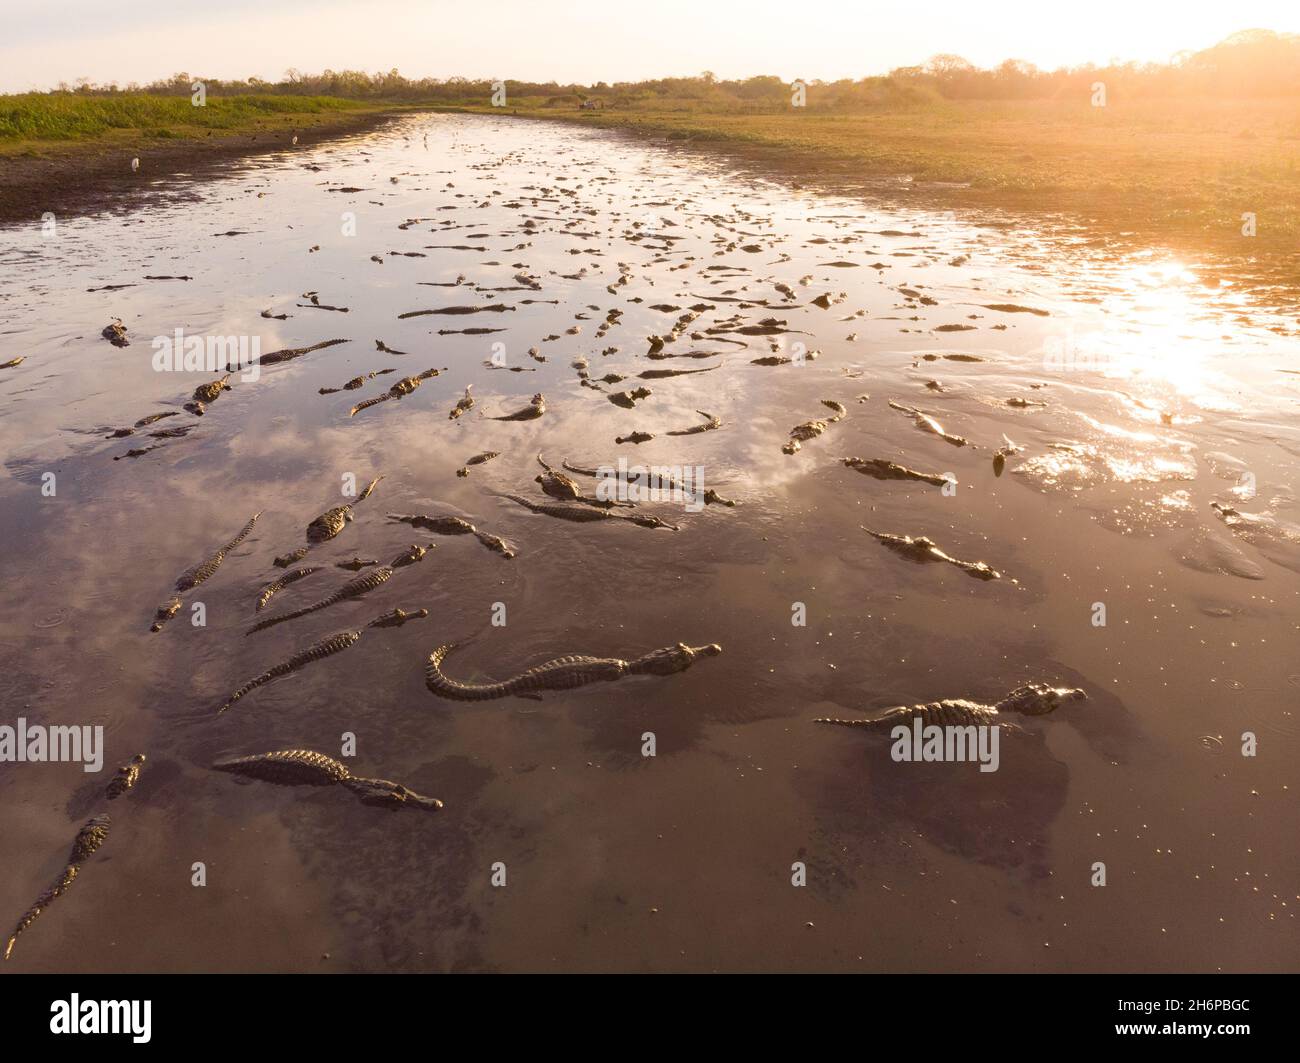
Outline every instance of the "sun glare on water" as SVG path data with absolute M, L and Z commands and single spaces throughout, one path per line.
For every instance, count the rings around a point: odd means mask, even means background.
M 1144 384 L 1199 409 L 1228 410 L 1239 408 L 1230 396 L 1238 389 L 1222 372 L 1221 348 L 1237 329 L 1228 318 L 1219 292 L 1208 289 L 1201 278 L 1181 260 L 1170 259 L 1157 262 L 1147 261 L 1128 266 L 1112 278 L 1113 294 L 1101 302 L 1107 323 L 1088 339 L 1097 352 L 1097 362 L 1106 376 Z

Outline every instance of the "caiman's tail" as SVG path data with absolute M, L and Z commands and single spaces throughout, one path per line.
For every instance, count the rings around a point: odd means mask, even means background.
M 459 684 L 445 676 L 441 670 L 441 665 L 446 656 L 461 644 L 452 642 L 439 645 L 429 655 L 426 667 L 426 686 L 432 692 L 443 696 L 472 698 L 476 693 L 472 690 L 466 690 Z
M 448 643 L 437 646 L 429 656 L 426 671 L 426 685 L 430 692 L 448 699 L 467 701 L 488 700 L 506 696 L 509 692 L 509 683 L 493 683 L 481 685 L 462 684 L 445 676 L 441 670 L 441 663 L 451 651 L 459 647 L 460 643 Z
M 815 723 L 837 725 L 849 727 L 870 729 L 878 721 L 868 718 L 853 719 L 835 718 L 817 718 L 812 721 Z

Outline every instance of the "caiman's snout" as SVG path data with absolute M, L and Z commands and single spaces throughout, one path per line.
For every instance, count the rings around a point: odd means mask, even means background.
M 629 674 L 645 674 L 668 675 L 684 671 L 688 668 L 700 657 L 716 656 L 721 653 L 721 646 L 716 644 L 694 647 L 679 642 L 673 646 L 661 648 L 631 662 L 627 662 L 627 670 Z
M 1081 688 L 1039 688 L 1038 697 L 1028 701 L 1021 711 L 1026 715 L 1045 715 L 1053 712 L 1068 702 L 1087 699 L 1087 695 Z
M 438 799 L 423 796 L 399 784 L 397 790 L 395 804 L 401 804 L 427 811 L 435 811 L 443 808 L 443 802 Z
M 359 779 L 353 778 L 348 780 L 349 788 L 356 792 L 364 804 L 395 809 L 407 807 L 431 811 L 440 810 L 444 805 L 439 799 L 426 797 L 411 790 L 404 785 L 383 780 Z
M 1062 698 L 1061 701 L 1084 701 L 1088 700 L 1088 696 L 1084 690 L 1080 688 L 1067 689 Z
M 1051 693 L 1052 710 L 1068 702 L 1087 700 L 1087 694 L 1081 688 L 1055 688 Z

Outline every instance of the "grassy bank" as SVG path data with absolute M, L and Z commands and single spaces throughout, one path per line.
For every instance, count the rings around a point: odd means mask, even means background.
M 504 110 L 488 106 L 484 94 L 463 105 L 428 100 L 424 107 L 568 121 L 721 152 L 805 182 L 850 187 L 885 178 L 912 177 L 903 201 L 945 210 L 972 207 L 1063 213 L 1086 225 L 1097 237 L 1118 235 L 1246 256 L 1264 254 L 1294 266 L 1300 251 L 1300 103 L 1295 98 L 1242 100 L 1203 97 L 1112 100 L 1107 107 L 1091 107 L 1086 100 L 953 100 L 896 96 L 872 108 L 824 110 L 687 98 L 626 100 L 605 110 L 580 111 L 577 95 L 520 96 Z M 266 141 L 301 133 L 304 141 L 359 127 L 386 114 L 420 108 L 419 103 L 288 95 L 209 96 L 205 107 L 194 107 L 188 96 L 30 94 L 0 97 L 0 158 L 28 157 L 31 173 L 0 174 L 0 192 L 23 181 L 37 189 L 55 166 L 54 178 L 71 180 L 96 157 L 129 152 L 187 160 L 186 152 L 261 150 Z M 1242 236 L 1244 213 L 1257 215 L 1257 237 Z M 28 208 L 9 204 L 10 217 Z M 121 168 L 116 159 L 105 159 L 107 169 Z
M 189 97 L 138 94 L 82 95 L 61 93 L 0 96 L 0 224 L 36 222 L 47 213 L 68 216 L 121 206 L 169 175 L 186 175 L 192 182 L 225 170 L 233 160 L 268 151 L 288 149 L 296 139 L 299 147 L 373 128 L 406 105 L 286 94 L 209 97 L 203 107 L 192 106 Z M 139 158 L 138 174 L 131 160 Z
M 209 97 L 204 106 L 193 106 L 189 97 L 138 95 L 90 96 L 33 93 L 0 97 L 0 155 L 40 154 L 69 149 L 119 147 L 125 144 L 191 140 L 347 124 L 360 116 L 386 109 L 350 100 L 325 97 L 257 96 Z
M 761 112 L 647 105 L 587 112 L 539 99 L 511 99 L 508 112 L 648 135 L 739 155 L 813 181 L 843 182 L 909 175 L 918 183 L 913 195 L 920 202 L 1068 213 L 1105 230 L 1248 254 L 1300 249 L 1300 104 L 1295 100 L 1217 100 L 1212 99 L 1112 101 L 1106 108 L 1054 100 L 943 101 L 863 113 L 831 113 L 795 108 Z M 1242 237 L 1242 213 L 1257 215 L 1257 238 Z M 924 188 L 928 182 L 969 184 L 969 188 Z M 474 105 L 463 109 L 501 114 L 499 109 Z

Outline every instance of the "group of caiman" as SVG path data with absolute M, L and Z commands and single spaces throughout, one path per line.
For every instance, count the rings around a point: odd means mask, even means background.
M 554 658 L 497 681 L 467 682 L 446 676 L 442 665 L 458 644 L 441 643 L 428 656 L 424 681 L 429 692 L 448 701 L 483 701 L 511 697 L 540 700 L 544 693 L 566 691 L 636 676 L 671 676 L 723 651 L 716 642 L 695 647 L 682 643 L 654 650 L 632 659 L 573 654 Z M 441 800 L 421 795 L 396 782 L 354 775 L 341 761 L 311 749 L 287 749 L 223 759 L 211 765 L 216 770 L 285 786 L 342 786 L 368 805 L 433 811 L 443 808 Z M 1086 697 L 1082 690 L 1026 682 L 992 705 L 960 698 L 894 708 L 869 718 L 819 718 L 814 721 L 884 734 L 913 721 L 942 726 L 998 726 L 1015 730 L 1007 715 L 1043 716 L 1069 701 Z M 632 505 L 586 495 L 577 481 L 538 458 L 543 471 L 535 480 L 550 502 L 540 503 L 510 492 L 499 495 L 536 513 L 578 522 L 621 520 L 652 528 L 676 528 L 656 517 L 617 512 Z M 211 711 L 217 719 L 261 686 L 353 647 L 367 629 L 399 627 L 430 615 L 426 608 L 408 612 L 399 606 L 360 627 L 324 636 L 242 684 Z M 315 603 L 261 618 L 248 631 L 253 634 L 363 596 L 384 586 L 402 569 L 419 563 L 435 544 L 412 544 L 386 564 L 357 556 L 334 564 L 360 573 Z M 78 832 L 62 873 L 21 918 L 7 944 L 5 959 L 12 953 L 17 939 L 53 901 L 67 891 L 108 837 L 111 820 L 106 812 L 92 816 Z M 263 514 L 259 511 L 230 540 L 175 580 L 172 597 L 159 608 L 150 630 L 158 632 L 182 606 L 182 596 L 214 576 L 227 557 L 246 541 Z M 375 478 L 351 501 L 328 509 L 306 525 L 306 545 L 273 560 L 284 570 L 304 559 L 311 550 L 335 539 L 354 518 L 356 505 L 370 497 L 383 477 Z M 481 531 L 473 523 L 454 515 L 389 514 L 389 520 L 437 535 L 471 536 L 507 560 L 516 557 L 515 548 L 501 537 Z M 998 580 L 1001 574 L 981 562 L 965 562 L 949 556 L 930 539 L 867 530 L 883 545 L 916 562 L 946 562 L 981 580 Z M 916 471 L 884 459 L 845 458 L 843 465 L 880 479 L 915 480 L 942 487 L 950 482 L 947 475 Z M 296 567 L 263 586 L 253 604 L 258 614 L 281 592 L 322 569 L 318 566 Z M 134 788 L 146 759 L 141 753 L 120 769 L 106 789 L 104 799 L 109 802 Z M 792 446 L 823 432 L 828 422 L 809 422 L 792 432 Z M 539 416 L 544 404 L 540 398 L 510 419 Z M 593 477 L 599 471 L 563 463 L 566 469 Z M 735 505 L 712 492 L 707 501 Z M 495 458 L 492 452 L 468 463 Z M 845 415 L 841 406 L 832 421 Z
M 429 693 L 453 703 L 514 697 L 539 700 L 545 695 L 638 676 L 670 677 L 722 652 L 719 643 L 692 646 L 680 642 L 631 658 L 574 654 L 556 657 L 496 681 L 461 681 L 444 674 L 443 663 L 462 644 L 443 641 L 428 655 L 424 681 Z M 313 749 L 293 748 L 220 759 L 211 765 L 214 770 L 285 786 L 342 787 L 365 804 L 394 809 L 440 810 L 443 803 L 390 780 L 357 776 L 341 761 Z M 900 724 L 1015 727 L 1008 716 L 1043 716 L 1086 696 L 1083 690 L 1028 681 L 992 704 L 957 698 L 899 707 L 863 718 L 819 718 L 814 721 L 886 735 Z M 564 462 L 561 472 L 538 455 L 540 501 L 511 490 L 495 494 L 535 514 L 570 522 L 678 531 L 678 524 L 633 511 L 636 504 L 589 494 L 569 473 L 599 478 L 600 470 Z M 668 331 L 648 337 L 648 359 L 721 357 L 718 349 L 674 353 L 674 344 L 684 336 L 746 347 L 737 336 L 761 336 L 773 341 L 772 353 L 749 362 L 770 369 L 793 362 L 774 341 L 794 329 L 773 316 L 749 324 L 737 314 L 697 333 L 696 319 L 722 302 L 743 302 L 738 297 L 714 295 L 682 312 Z M 424 559 L 435 543 L 413 543 L 387 563 L 358 555 L 332 563 L 355 575 L 311 604 L 259 616 L 246 633 L 250 636 L 378 592 Z M 216 721 L 270 682 L 350 649 L 371 629 L 390 629 L 430 617 L 430 610 L 394 608 L 369 622 L 321 637 L 243 683 L 203 715 Z M 262 586 L 252 606 L 261 615 L 273 601 L 327 566 L 301 564 L 309 553 L 337 539 L 384 477 L 377 477 L 350 501 L 330 507 L 306 525 L 305 543 L 273 559 L 283 573 Z M 8 960 L 18 939 L 53 901 L 67 891 L 107 840 L 112 820 L 102 810 L 86 821 L 77 834 L 61 874 L 19 920 L 4 950 Z M 216 575 L 226 559 L 246 541 L 263 515 L 260 511 L 208 558 L 179 575 L 149 628 L 157 634 L 182 609 L 183 597 Z M 914 563 L 950 565 L 981 581 L 1002 580 L 1002 574 L 984 562 L 955 559 L 929 538 L 862 529 L 883 546 Z M 455 514 L 389 514 L 388 520 L 436 536 L 471 537 L 507 561 L 518 556 L 514 544 Z M 843 466 L 875 479 L 919 482 L 945 490 L 955 483 L 952 474 L 917 470 L 885 458 L 845 457 Z M 795 424 L 781 450 L 791 456 L 847 417 L 848 409 L 836 399 L 820 400 L 828 415 Z M 350 407 L 348 417 L 403 398 L 445 370 L 433 368 L 402 377 L 387 389 Z M 961 449 L 971 445 L 920 409 L 891 400 L 888 406 L 912 419 L 917 428 Z M 231 372 L 197 387 L 183 409 L 198 418 L 230 388 Z M 134 790 L 147 758 L 139 753 L 110 780 L 101 800 L 112 801 Z M 547 415 L 547 400 L 538 392 L 525 406 L 483 420 L 515 423 L 537 421 Z M 412 311 L 399 318 L 508 312 L 516 307 L 492 303 Z M 259 358 L 258 365 L 274 365 L 350 341 L 334 338 L 301 348 L 274 351 Z M 582 386 L 601 392 L 627 378 L 618 372 L 593 378 L 587 357 L 572 362 Z M 644 385 L 603 394 L 610 404 L 633 411 L 654 393 Z M 723 362 L 695 369 L 654 368 L 636 374 L 640 380 L 655 380 L 716 371 Z M 691 436 L 723 428 L 721 417 L 698 410 L 704 422 L 665 432 L 670 436 Z M 320 395 L 359 390 L 369 380 L 398 371 L 387 368 L 352 377 L 342 387 L 320 387 Z M 115 347 L 131 346 L 122 319 L 114 319 L 101 333 Z M 487 450 L 466 459 L 455 475 L 462 478 L 501 454 Z M 175 413 L 163 412 L 143 417 L 130 427 L 115 429 L 109 438 L 122 438 Z M 469 386 L 447 415 L 455 422 L 476 408 Z M 1006 438 L 992 458 L 998 476 L 1017 447 Z M 635 429 L 615 438 L 615 444 L 641 445 L 656 436 Z M 597 339 L 619 324 L 623 310 L 614 308 L 596 330 Z M 826 292 L 808 301 L 825 311 L 846 297 Z M 515 278 L 523 290 L 539 291 L 540 280 L 521 269 Z M 323 304 L 314 291 L 304 308 L 347 313 L 347 308 Z M 611 295 L 629 282 L 632 268 L 621 262 L 619 279 L 607 288 Z M 699 496 L 703 504 L 737 505 L 711 489 Z M 774 287 L 789 306 L 798 299 L 794 288 L 779 282 Z M 190 430 L 186 427 L 153 430 L 151 437 L 176 438 Z M 376 340 L 378 351 L 398 357 L 406 353 Z M 501 329 L 470 328 L 438 332 L 491 333 Z M 535 346 L 527 352 L 533 362 L 547 361 Z M 684 308 L 665 303 L 651 308 L 674 313 Z M 156 448 L 145 447 L 119 456 L 136 457 Z M 0 364 L 0 369 L 17 368 L 22 357 Z M 1018 397 L 1009 405 L 1043 405 Z M 915 290 L 899 289 L 910 298 L 923 299 Z M 283 320 L 286 315 L 263 311 L 263 316 Z M 936 380 L 925 386 L 942 392 Z M 536 368 L 512 366 L 517 373 Z

